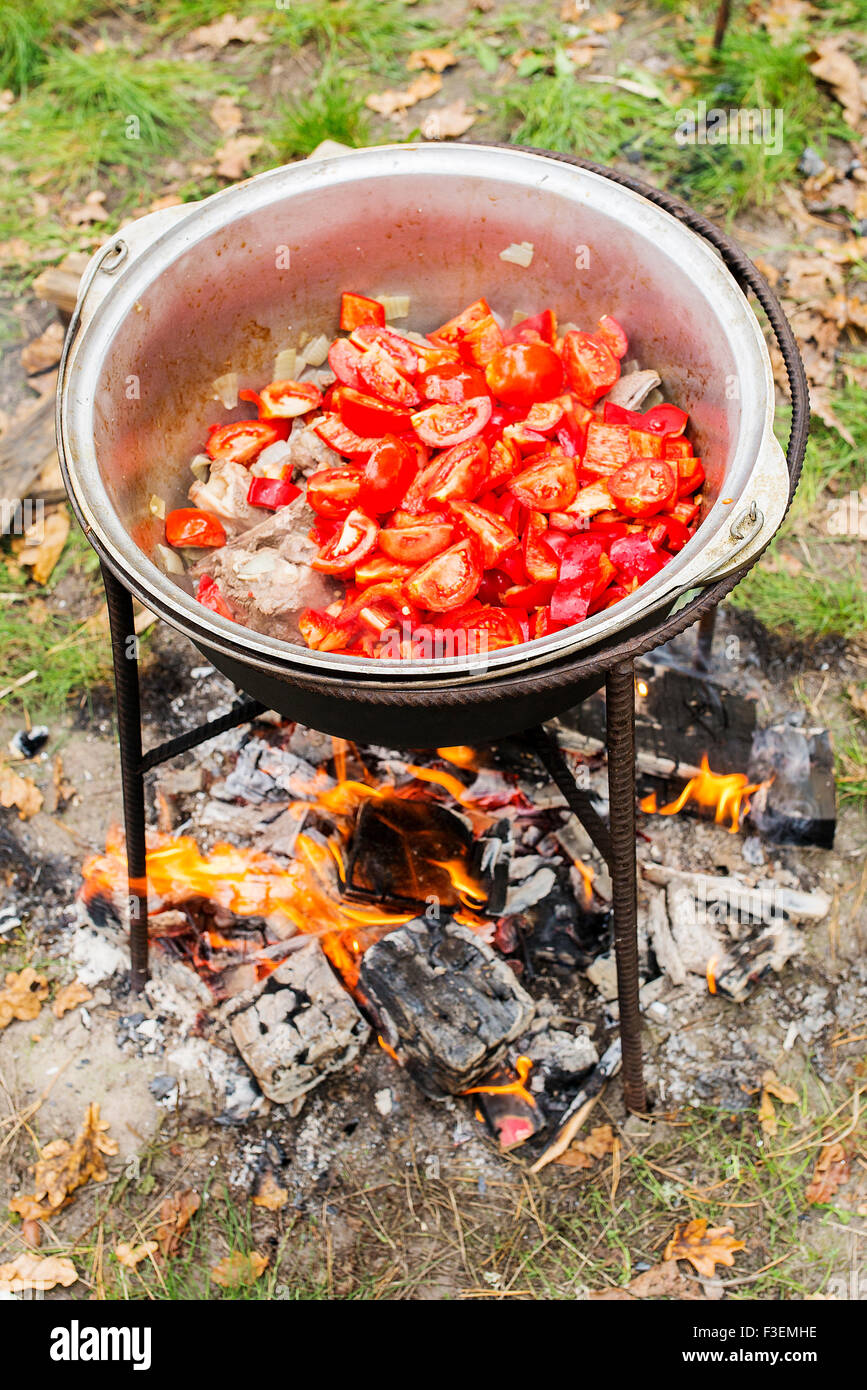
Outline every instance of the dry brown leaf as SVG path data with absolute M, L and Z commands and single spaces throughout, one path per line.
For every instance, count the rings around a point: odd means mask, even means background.
M 805 1194 L 806 1200 L 809 1204 L 821 1204 L 830 1202 L 839 1187 L 847 1181 L 850 1175 L 850 1161 L 841 1143 L 835 1143 L 823 1147 L 818 1157 L 812 1177 Z
M 825 298 L 828 293 L 838 290 L 842 287 L 842 274 L 838 266 L 829 262 L 825 256 L 795 256 L 789 260 L 785 273 L 787 292 L 792 299 L 801 302 Z
M 789 41 L 793 34 L 805 25 L 815 10 L 808 0 L 772 0 L 769 5 L 766 0 L 760 0 L 760 3 L 754 3 L 749 6 L 750 17 L 767 30 L 772 42 L 775 46 Z
M 18 809 L 19 819 L 26 820 L 40 810 L 44 799 L 41 792 L 30 779 L 23 777 L 8 766 L 2 766 L 0 770 L 0 806 L 10 809 L 14 807 Z
M 617 1141 L 610 1123 L 594 1127 L 585 1139 L 575 1141 L 556 1161 L 567 1166 L 586 1168 L 592 1166 L 593 1162 L 613 1152 Z
M 4 1028 L 15 1019 L 26 1021 L 31 1021 L 37 1018 L 41 1010 L 42 1004 L 48 995 L 48 984 L 45 977 L 36 973 L 31 967 L 25 967 L 20 973 L 10 972 L 5 976 L 5 988 L 0 989 L 0 1029 Z
M 40 1257 L 29 1252 L 23 1252 L 15 1257 L 11 1262 L 0 1265 L 0 1293 L 11 1294 L 32 1290 L 47 1291 L 59 1285 L 69 1287 L 77 1281 L 78 1275 L 71 1260 L 54 1256 Z
M 400 114 L 407 109 L 437 93 L 442 87 L 442 78 L 435 72 L 423 72 L 404 90 L 390 89 L 378 94 L 372 94 L 365 99 L 365 106 L 383 116 L 392 116 Z
M 409 71 L 428 69 L 436 73 L 441 73 L 448 67 L 456 65 L 459 61 L 458 57 L 447 48 L 432 48 L 412 51 L 407 60 L 406 66 Z
M 441 140 L 458 137 L 471 128 L 476 119 L 476 114 L 468 108 L 464 99 L 460 99 L 448 105 L 437 109 L 425 116 L 421 126 L 421 132 L 424 138 L 430 140 Z
M 260 1178 L 257 1186 L 257 1190 L 252 1200 L 253 1204 L 272 1211 L 280 1210 L 287 1203 L 289 1195 L 288 1190 L 278 1185 L 274 1174 L 269 1169 Z
M 626 1286 L 590 1292 L 589 1299 L 601 1301 L 632 1301 L 638 1299 L 676 1298 L 687 1301 L 700 1301 L 704 1297 L 699 1288 L 681 1274 L 676 1259 L 668 1259 L 641 1273 Z
M 254 16 L 247 16 L 239 20 L 232 13 L 227 13 L 211 24 L 197 28 L 190 34 L 191 45 L 222 49 L 231 42 L 260 44 L 268 42 L 270 36 L 258 27 L 258 19 Z
M 594 47 L 589 47 L 578 42 L 567 47 L 565 52 L 575 68 L 581 68 L 590 66 L 601 50 Z
M 610 32 L 619 28 L 623 23 L 623 17 L 615 12 L 611 11 L 598 15 L 594 16 L 588 21 L 588 25 L 591 30 L 597 33 L 603 33 Z
M 168 1258 L 176 1254 L 180 1246 L 181 1238 L 192 1217 L 202 1204 L 198 1192 L 188 1189 L 164 1199 L 160 1208 L 161 1222 L 156 1231 L 156 1237 L 164 1257 Z
M 776 1135 L 778 1126 L 776 1112 L 771 1100 L 775 1098 L 785 1104 L 799 1104 L 799 1097 L 793 1089 L 780 1081 L 772 1070 L 768 1070 L 763 1074 L 761 1097 L 758 1116 L 763 1132 L 769 1136 Z
M 779 281 L 780 277 L 780 272 L 778 268 L 760 256 L 753 257 L 755 266 L 765 278 L 773 289 Z
M 64 777 L 62 756 L 58 753 L 53 760 L 53 783 L 55 794 L 55 813 L 62 812 L 68 803 L 76 794 L 74 786 Z
M 65 210 L 64 215 L 67 222 L 72 225 L 82 225 L 109 220 L 110 213 L 104 206 L 106 194 L 100 190 L 93 190 L 85 196 L 83 203 L 75 205 Z
M 45 370 L 59 361 L 65 334 L 65 330 L 60 322 L 52 322 L 41 335 L 27 344 L 22 351 L 21 357 L 22 365 L 28 375 Z
M 664 1252 L 664 1261 L 684 1259 L 692 1263 L 698 1274 L 706 1278 L 714 1278 L 716 1265 L 733 1266 L 735 1252 L 746 1248 L 745 1242 L 734 1239 L 734 1228 L 730 1225 L 709 1229 L 706 1218 L 699 1218 L 677 1227 Z
M 222 95 L 216 99 L 209 113 L 211 119 L 221 132 L 227 136 L 232 136 L 240 130 L 243 123 L 243 116 L 240 108 L 230 96 Z
M 853 59 L 843 51 L 844 37 L 838 35 L 826 37 L 812 47 L 816 57 L 810 64 L 810 71 L 820 80 L 828 84 L 843 110 L 844 119 L 853 129 L 858 127 L 864 108 L 864 101 L 859 70 Z
M 62 506 L 52 511 L 46 511 L 42 519 L 36 521 L 12 547 L 19 565 L 32 567 L 32 579 L 39 584 L 45 584 L 50 577 L 60 557 L 70 530 L 70 517 L 66 507 Z
M 211 1275 L 213 1282 L 223 1287 L 230 1287 L 252 1284 L 263 1274 L 269 1263 L 268 1257 L 255 1252 L 246 1253 L 232 1252 L 212 1268 Z
M 216 172 L 219 176 L 229 180 L 241 179 L 250 169 L 252 157 L 264 143 L 262 137 L 239 135 L 229 139 L 214 153 L 217 160 Z
M 30 1219 L 22 1222 L 21 1231 L 22 1239 L 29 1245 L 36 1248 L 40 1246 L 42 1241 L 42 1228 L 41 1224 L 38 1220 Z
M 27 1220 L 52 1216 L 70 1202 L 74 1192 L 88 1181 L 101 1182 L 108 1177 L 103 1156 L 112 1156 L 118 1153 L 118 1143 L 107 1135 L 108 1123 L 100 1120 L 98 1103 L 89 1104 L 81 1129 L 72 1144 L 65 1140 L 54 1140 L 44 1148 L 35 1167 L 33 1194 L 19 1194 L 10 1201 L 9 1208 Z
M 76 979 L 59 990 L 52 1004 L 52 1011 L 58 1019 L 63 1017 L 65 1013 L 92 999 L 92 993 L 80 980 Z
M 115 1248 L 114 1253 L 120 1264 L 127 1268 L 133 1269 L 144 1260 L 152 1256 L 160 1249 L 156 1241 L 151 1240 L 134 1247 L 126 1243 L 120 1243 Z

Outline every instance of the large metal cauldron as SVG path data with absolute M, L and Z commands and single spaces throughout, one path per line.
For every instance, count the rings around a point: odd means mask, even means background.
M 190 638 L 209 660 L 264 703 L 326 731 L 415 745 L 489 738 L 537 723 L 598 688 L 605 668 L 683 627 L 722 597 L 768 543 L 785 514 L 803 457 L 808 407 L 803 373 L 788 326 L 763 280 L 735 245 L 698 216 L 614 174 L 538 152 L 489 146 L 431 145 L 378 148 L 274 170 L 199 203 L 152 214 L 122 231 L 118 244 L 85 278 L 60 382 L 58 436 L 67 487 L 80 521 L 103 561 L 132 593 Z M 412 304 L 405 326 L 424 332 L 482 294 L 507 316 L 551 304 L 562 319 L 590 326 L 606 311 L 625 324 L 632 356 L 660 371 L 668 398 L 690 411 L 694 442 L 707 471 L 705 511 L 697 535 L 663 571 L 624 602 L 562 633 L 479 659 L 401 663 L 319 653 L 251 631 L 207 611 L 151 558 L 162 535 L 147 506 L 155 492 L 171 507 L 185 505 L 189 460 L 212 422 L 250 414 L 245 406 L 228 413 L 214 398 L 213 379 L 234 368 L 243 388 L 268 378 L 275 353 L 305 332 L 335 334 L 339 294 L 346 287 L 376 296 L 408 293 Z M 756 316 L 726 262 L 760 295 L 781 341 L 792 378 L 795 413 L 788 463 L 773 434 L 773 382 L 768 354 Z M 499 259 L 510 242 L 533 243 L 533 264 L 525 269 Z

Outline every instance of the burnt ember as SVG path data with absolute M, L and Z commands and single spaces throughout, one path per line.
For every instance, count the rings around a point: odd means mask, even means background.
M 515 1067 L 501 1062 L 478 1086 L 470 1088 L 467 1093 L 476 1101 L 478 1112 L 502 1150 L 509 1150 L 525 1142 L 543 1130 L 547 1124 L 546 1114 L 537 1100 L 525 1085 L 532 1063 L 524 1056 L 518 1058 Z
M 507 1045 L 526 1031 L 534 1013 L 534 1002 L 517 981 L 509 966 L 470 929 L 450 920 L 434 921 L 418 918 L 393 931 L 369 948 L 363 957 L 359 982 L 361 993 L 384 1038 L 423 1090 L 431 1096 L 458 1095 L 479 1082 L 504 1055 Z
M 347 895 L 380 902 L 424 904 L 433 899 L 446 908 L 454 908 L 471 900 L 478 904 L 484 900 L 484 894 L 468 892 L 472 884 L 465 866 L 473 843 L 472 833 L 461 818 L 436 802 L 412 800 L 395 796 L 386 796 L 363 803 L 358 814 L 349 850 L 346 874 Z
M 794 845 L 814 845 L 828 849 L 833 847 L 836 824 L 836 799 L 832 748 L 828 731 L 822 730 L 808 733 L 790 723 L 759 730 L 754 737 L 748 772 L 751 780 L 765 783 L 752 799 L 749 818 L 752 826 L 770 843 Z

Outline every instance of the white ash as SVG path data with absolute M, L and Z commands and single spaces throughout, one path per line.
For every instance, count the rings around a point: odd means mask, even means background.
M 599 1061 L 598 1050 L 586 1031 L 578 1031 L 573 1034 L 562 1029 L 548 1028 L 533 1035 L 521 1039 L 514 1050 L 519 1055 L 527 1056 L 534 1064 L 534 1070 L 530 1075 L 530 1090 L 544 1091 L 547 1074 L 553 1073 L 573 1077 L 587 1071 Z
M 377 1111 L 382 1117 L 386 1117 L 391 1114 L 394 1102 L 393 1094 L 390 1088 L 384 1088 L 374 1092 L 374 1104 Z
M 84 903 L 80 900 L 75 904 L 80 924 L 75 928 L 69 951 L 69 959 L 75 967 L 77 977 L 81 983 L 90 988 L 110 979 L 115 975 L 129 969 L 129 953 L 121 944 L 122 937 L 118 930 L 109 927 L 98 929 L 89 924 Z
M 542 867 L 520 884 L 509 887 L 505 906 L 501 915 L 505 916 L 516 915 L 525 911 L 548 896 L 554 887 L 557 880 L 556 872 L 551 867 Z
M 585 970 L 585 975 L 596 988 L 605 1000 L 609 1001 L 617 999 L 617 973 L 616 962 L 613 949 L 596 957 L 592 963 Z

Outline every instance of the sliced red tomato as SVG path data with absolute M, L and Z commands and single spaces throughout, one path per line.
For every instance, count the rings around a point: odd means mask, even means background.
M 426 336 L 432 343 L 446 347 L 459 344 L 470 329 L 492 316 L 490 307 L 484 298 L 476 301 L 460 313 Z
M 407 526 L 382 529 L 379 534 L 379 546 L 385 556 L 402 564 L 419 565 L 446 550 L 453 540 L 453 528 L 451 522 L 444 520 L 433 522 L 421 522 Z
M 503 603 L 509 608 L 527 610 L 546 605 L 550 602 L 555 586 L 555 580 L 545 582 L 535 581 L 528 584 L 519 584 L 508 589 L 503 596 Z
M 506 439 L 495 441 L 489 450 L 489 463 L 486 481 L 487 486 L 491 488 L 497 487 L 510 480 L 521 469 L 522 463 L 521 455 L 517 445 Z
M 504 331 L 506 344 L 527 341 L 523 335 L 527 333 L 535 333 L 544 342 L 553 345 L 557 336 L 557 320 L 553 309 L 547 308 L 540 313 L 526 318 L 520 321 L 511 328 Z
M 452 501 L 449 507 L 457 522 L 459 531 L 474 536 L 478 544 L 483 566 L 486 570 L 495 568 L 503 556 L 518 544 L 518 537 L 501 516 L 477 504 L 463 501 Z
M 677 470 L 677 492 L 679 498 L 693 493 L 701 486 L 705 479 L 705 471 L 701 460 L 692 456 L 682 456 L 671 461 L 671 467 Z
M 564 419 L 564 407 L 562 398 L 534 403 L 531 407 L 524 422 L 528 429 L 544 434 L 550 434 L 560 426 Z
M 355 505 L 359 497 L 362 475 L 358 470 L 349 466 L 322 470 L 310 476 L 307 481 L 307 501 L 316 513 L 327 518 L 340 518 L 346 515 Z
M 621 359 L 625 356 L 628 350 L 628 339 L 624 330 L 618 321 L 609 315 L 604 315 L 598 320 L 597 334 L 616 358 Z
M 553 347 L 543 343 L 515 343 L 503 348 L 490 361 L 486 369 L 486 380 L 493 395 L 505 404 L 528 409 L 536 402 L 548 401 L 561 390 L 563 378 L 563 364 Z
M 439 448 L 450 447 L 472 439 L 482 431 L 490 419 L 493 407 L 489 396 L 468 399 L 461 403 L 444 402 L 433 405 L 411 416 L 412 427 L 423 443 Z
M 579 517 L 588 518 L 597 513 L 606 511 L 611 509 L 612 497 L 606 485 L 607 480 L 602 480 L 580 488 L 574 501 L 568 509 L 568 514 Z
M 329 349 L 328 356 L 329 365 L 340 383 L 360 392 L 364 387 L 358 372 L 358 364 L 362 354 L 361 349 L 348 339 L 339 338 L 334 341 Z
M 332 651 L 343 649 L 349 644 L 352 634 L 350 630 L 340 624 L 337 619 L 323 610 L 307 609 L 299 615 L 298 624 L 301 635 L 308 646 L 313 650 Z
M 555 583 L 559 573 L 559 562 L 556 554 L 547 541 L 546 534 L 548 529 L 545 515 L 536 511 L 531 511 L 528 516 L 527 523 L 522 542 L 524 564 L 528 577 L 533 581 L 539 583 Z
M 587 406 L 583 405 L 570 393 L 566 393 L 558 398 L 563 405 L 564 413 L 562 425 L 558 433 L 558 440 L 561 445 L 564 433 L 574 446 L 573 450 L 565 452 L 584 454 L 587 444 L 588 426 L 596 418 L 593 413 Z
M 484 372 L 476 367 L 466 365 L 460 362 L 448 362 L 423 372 L 419 377 L 418 386 L 423 398 L 430 402 L 461 402 L 482 397 L 487 394 L 487 386 Z
M 214 579 L 209 575 L 203 575 L 199 581 L 195 596 L 198 602 L 208 609 L 226 618 L 233 619 L 233 612 Z
M 393 435 L 386 435 L 378 441 L 368 457 L 364 467 L 358 498 L 359 505 L 370 514 L 379 515 L 391 511 L 399 504 L 416 473 L 417 467 L 415 454 L 403 441 Z
M 435 471 L 426 489 L 426 502 L 444 504 L 457 500 L 472 500 L 479 492 L 485 481 L 488 462 L 488 451 L 483 439 L 475 438 L 452 447 L 432 461 L 430 467 L 435 467 Z
M 363 351 L 375 344 L 386 352 L 400 371 L 405 377 L 412 377 L 416 374 L 419 364 L 419 350 L 412 340 L 392 329 L 369 325 L 363 325 L 351 333 L 351 342 Z
M 525 422 L 519 422 L 505 427 L 503 434 L 504 440 L 514 443 L 522 454 L 534 453 L 545 447 L 548 442 L 543 434 L 529 428 Z
M 410 576 L 414 569 L 413 565 L 396 561 L 383 554 L 373 554 L 356 567 L 354 579 L 358 588 L 366 588 L 374 584 L 378 585 L 393 582 L 401 582 Z
M 317 558 L 312 561 L 312 568 L 327 574 L 344 574 L 353 569 L 375 549 L 379 530 L 376 521 L 358 508 L 349 513 L 342 525 L 322 549 Z
M 619 509 L 627 515 L 642 519 L 653 516 L 675 500 L 677 492 L 677 478 L 672 466 L 661 459 L 636 458 L 607 478 L 607 490 Z
M 384 402 L 406 408 L 417 405 L 421 399 L 417 390 L 398 369 L 389 353 L 375 343 L 362 353 L 357 366 L 358 373 L 365 385 L 367 390 Z
M 666 459 L 673 459 L 689 457 L 693 455 L 693 447 L 689 440 L 682 436 L 667 435 L 663 437 L 664 450 L 663 455 Z
M 247 495 L 248 504 L 275 510 L 289 503 L 301 494 L 301 489 L 288 479 L 281 478 L 275 479 L 264 477 L 252 477 Z
M 490 316 L 473 325 L 459 342 L 460 355 L 465 362 L 480 368 L 485 368 L 504 345 L 503 332 L 494 317 Z
M 616 565 L 620 581 L 628 584 L 633 581 L 642 584 L 659 571 L 670 557 L 657 550 L 645 534 L 635 533 L 620 538 L 612 542 L 609 552 L 610 559 Z
M 574 501 L 578 488 L 577 474 L 574 461 L 561 454 L 551 452 L 514 477 L 509 485 L 510 491 L 517 501 L 533 510 L 544 512 L 564 510 Z
M 366 437 L 357 434 L 346 426 L 337 414 L 330 414 L 323 417 L 312 426 L 316 434 L 335 451 L 349 457 L 362 458 L 368 455 L 379 441 L 379 437 Z
M 380 301 L 354 293 L 344 292 L 341 297 L 340 328 L 347 331 L 351 331 L 365 324 L 370 324 L 385 327 L 385 309 Z
M 689 498 L 685 498 L 678 501 L 670 509 L 669 514 L 675 517 L 689 527 L 698 517 L 701 509 L 701 502 L 696 502 Z
M 322 399 L 322 393 L 319 387 L 311 382 L 299 382 L 292 380 L 283 380 L 273 382 L 264 387 L 260 393 L 249 390 L 240 390 L 239 395 L 240 399 L 250 400 L 257 404 L 259 414 L 262 419 L 291 418 L 302 415 L 320 406 Z
M 678 553 L 692 536 L 688 527 L 676 518 L 670 515 L 666 515 L 654 523 L 648 532 L 648 538 L 654 546 L 658 548 L 664 546 L 673 553 Z
M 433 612 L 446 612 L 466 604 L 475 594 L 481 582 L 483 571 L 476 541 L 466 537 L 423 564 L 406 584 L 406 592 L 411 601 Z
M 593 335 L 572 330 L 565 335 L 563 342 L 563 363 L 570 388 L 583 405 L 592 406 L 611 388 L 620 375 L 620 362 L 604 342 Z
M 410 412 L 396 404 L 385 403 L 374 396 L 358 392 L 348 386 L 340 389 L 337 405 L 341 422 L 349 429 L 360 436 L 381 437 L 387 433 L 398 434 L 409 429 L 411 422 Z
M 628 426 L 622 425 L 610 425 L 594 420 L 588 425 L 586 448 L 581 464 L 582 479 L 594 479 L 603 478 L 629 462 L 631 455 Z
M 283 423 L 261 420 L 249 420 L 213 427 L 206 444 L 206 450 L 211 460 L 226 459 L 246 464 L 256 458 L 265 447 L 288 436 L 288 426 Z
M 180 547 L 209 548 L 222 546 L 226 543 L 227 535 L 224 527 L 219 519 L 201 510 L 193 508 L 183 508 L 169 512 L 165 521 L 166 540 L 171 546 Z
M 518 644 L 524 639 L 521 625 L 517 615 L 503 608 L 484 605 L 462 615 L 454 625 L 455 629 L 471 633 L 476 638 L 472 649 L 476 652 L 487 650 L 492 651 Z

